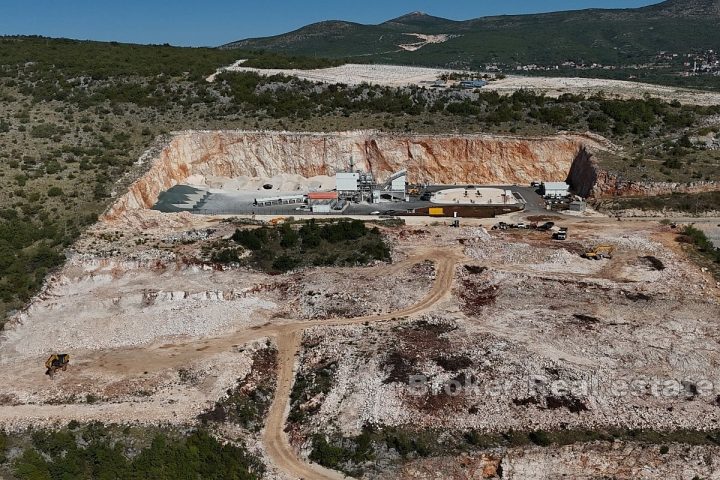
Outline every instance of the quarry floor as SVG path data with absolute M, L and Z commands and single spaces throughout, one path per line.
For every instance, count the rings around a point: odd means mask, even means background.
M 381 228 L 393 248 L 393 263 L 353 268 L 326 267 L 273 276 L 244 269 L 224 268 L 202 261 L 201 248 L 232 234 L 236 226 L 220 218 L 146 211 L 133 223 L 99 223 L 78 241 L 66 266 L 52 277 L 43 293 L 7 326 L 0 343 L 0 362 L 5 376 L 0 396 L 0 427 L 14 429 L 79 421 L 191 424 L 253 369 L 253 353 L 271 344 L 278 349 L 277 389 L 261 433 L 247 433 L 249 444 L 267 459 L 275 478 L 341 478 L 306 461 L 311 434 L 335 429 L 344 435 L 354 435 L 366 424 L 457 430 L 471 428 L 491 432 L 513 429 L 601 428 L 715 429 L 720 418 L 720 333 L 720 291 L 715 280 L 688 259 L 673 230 L 654 221 L 619 221 L 602 218 L 562 218 L 551 215 L 514 215 L 509 221 L 553 221 L 569 228 L 570 238 L 564 242 L 552 241 L 547 231 L 490 231 L 496 220 L 465 220 L 460 228 L 451 228 L 436 219 L 413 219 L 410 226 Z M 591 446 L 533 451 L 516 461 L 514 478 L 527 478 L 533 464 L 565 472 L 578 472 L 591 449 L 599 472 L 624 478 L 622 458 L 638 454 Z M 310 370 L 320 361 L 337 361 L 338 372 L 309 422 L 297 425 L 290 438 L 283 432 L 295 373 Z M 460 374 L 480 380 L 481 385 L 502 381 L 501 395 L 469 388 L 451 399 L 441 393 L 443 385 Z M 44 375 L 44 359 L 54 350 L 71 354 L 71 366 L 51 380 Z M 408 380 L 394 370 L 399 357 L 410 373 L 427 377 L 429 393 L 413 397 Z M 599 243 L 611 243 L 617 248 L 612 260 L 590 261 L 578 254 Z M 416 470 L 437 469 L 434 478 L 456 478 L 440 464 L 451 459 L 436 459 L 436 465 L 414 463 Z M 720 475 L 715 464 L 683 467 L 702 476 Z M 409 472 L 407 465 L 387 473 L 387 478 L 427 478 Z M 443 367 L 445 358 L 464 357 L 460 367 Z M 671 464 L 687 453 L 680 449 L 664 459 Z
M 261 205 L 255 205 L 255 199 L 303 195 L 315 190 L 317 182 L 290 182 L 286 179 L 291 175 L 278 175 L 272 179 L 265 179 L 273 188 L 265 189 L 261 186 L 248 187 L 245 183 L 239 188 L 234 185 L 221 184 L 220 188 L 202 185 L 179 184 L 162 193 L 152 209 L 167 213 L 186 211 L 190 213 L 204 215 L 276 215 L 301 217 L 313 213 L 304 203 Z M 342 216 L 367 215 L 375 214 L 384 215 L 401 215 L 417 210 L 443 206 L 467 206 L 477 209 L 477 218 L 492 216 L 491 208 L 505 204 L 513 209 L 522 209 L 527 213 L 541 213 L 545 211 L 545 203 L 536 188 L 515 185 L 493 186 L 484 186 L 480 189 L 468 188 L 459 188 L 455 185 L 433 185 L 422 188 L 423 193 L 435 193 L 429 201 L 422 201 L 420 195 L 409 197 L 407 201 L 387 201 L 376 203 L 363 202 L 359 203 L 348 202 L 342 211 L 332 211 L 331 215 Z M 523 200 L 519 201 L 514 196 L 505 198 L 504 193 L 508 189 Z M 323 182 L 327 189 L 334 188 L 334 180 Z

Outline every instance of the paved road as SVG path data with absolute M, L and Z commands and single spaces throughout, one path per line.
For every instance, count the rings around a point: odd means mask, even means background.
M 154 208 L 161 211 L 168 212 L 186 211 L 197 214 L 216 215 L 291 215 L 295 216 L 308 215 L 310 211 L 298 210 L 299 204 L 283 205 L 276 205 L 265 207 L 253 205 L 254 194 L 250 193 L 217 192 L 209 193 L 198 206 L 191 207 L 192 201 L 202 197 L 202 191 L 188 186 L 180 185 L 172 188 L 163 194 Z M 413 201 L 371 204 L 358 204 L 350 203 L 342 212 L 334 211 L 333 215 L 369 215 L 373 212 L 391 215 L 401 215 L 409 210 L 432 207 L 440 205 L 427 201 L 422 201 L 417 197 L 413 197 Z M 537 213 L 545 211 L 545 205 L 541 196 L 532 187 L 500 185 L 482 185 L 483 188 L 493 188 L 510 189 L 513 193 L 518 194 L 527 203 L 526 208 L 527 213 Z M 464 185 L 429 185 L 424 190 L 430 193 L 449 188 L 462 188 Z M 174 205 L 186 201 L 190 202 L 187 207 L 178 207 Z

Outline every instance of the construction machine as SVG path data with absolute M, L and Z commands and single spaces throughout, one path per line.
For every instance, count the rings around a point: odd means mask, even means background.
M 584 253 L 583 257 L 589 259 L 599 260 L 605 258 L 611 259 L 615 249 L 614 245 L 602 244 L 596 246 L 590 250 Z
M 555 232 L 552 237 L 555 240 L 563 240 L 563 241 L 567 239 L 568 232 L 568 228 L 566 227 L 559 227 L 559 231 Z
M 53 378 L 56 371 L 59 370 L 66 371 L 69 363 L 70 358 L 69 354 L 62 354 L 54 353 L 47 359 L 45 363 L 46 369 L 46 374 Z

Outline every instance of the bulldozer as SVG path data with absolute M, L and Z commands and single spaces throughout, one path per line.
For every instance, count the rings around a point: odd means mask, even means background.
M 614 245 L 602 244 L 594 247 L 583 254 L 583 258 L 598 260 L 605 258 L 612 258 L 615 249 Z
M 51 380 L 54 376 L 55 372 L 59 370 L 66 371 L 70 360 L 69 354 L 62 354 L 54 353 L 45 361 L 46 370 L 45 374 L 50 376 Z

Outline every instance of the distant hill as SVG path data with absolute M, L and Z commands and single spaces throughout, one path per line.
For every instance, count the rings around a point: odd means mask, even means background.
M 484 17 L 465 21 L 455 21 L 415 12 L 373 26 L 341 21 L 320 22 L 277 36 L 247 39 L 227 44 L 222 48 L 260 49 L 298 55 L 320 56 L 329 58 L 352 57 L 380 62 L 455 67 L 477 68 L 493 61 L 509 65 L 536 63 L 546 65 L 569 61 L 610 65 L 626 65 L 650 61 L 660 50 L 681 54 L 695 51 L 720 48 L 720 0 L 669 0 L 659 4 L 633 9 L 592 9 L 538 14 Z M 423 39 L 414 34 L 436 36 L 433 41 L 412 50 L 401 45 L 422 43 Z

